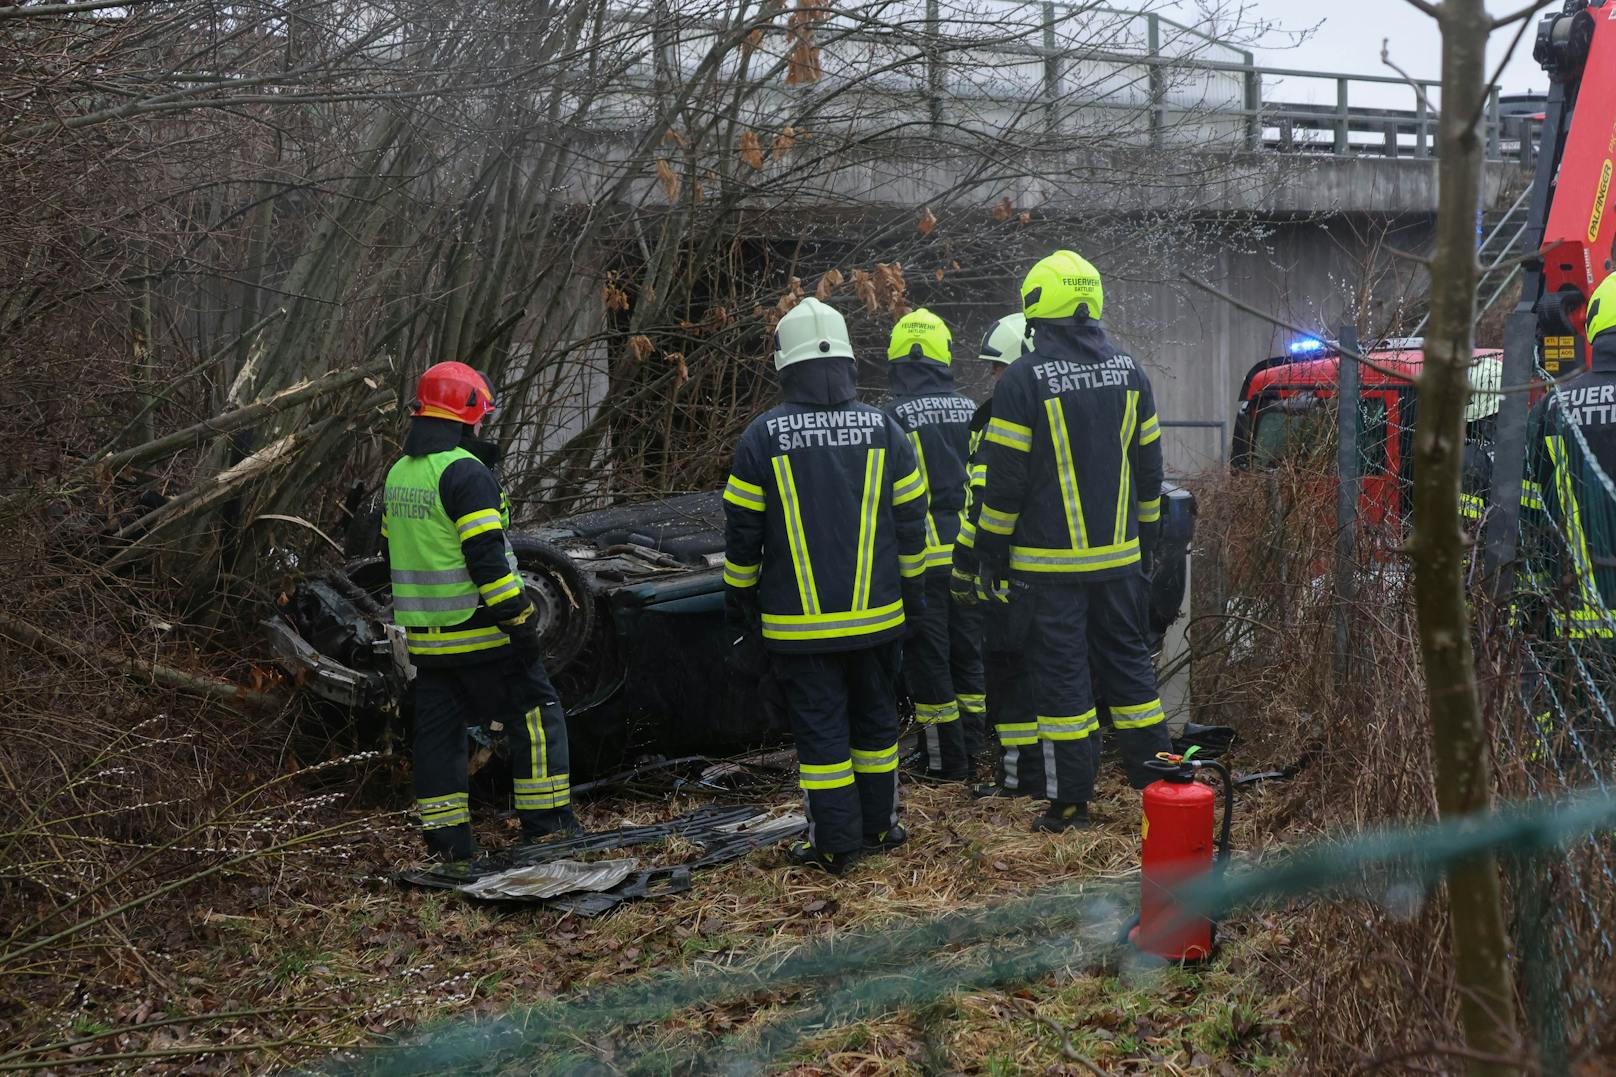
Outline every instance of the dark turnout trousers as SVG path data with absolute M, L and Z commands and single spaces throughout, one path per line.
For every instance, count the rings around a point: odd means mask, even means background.
M 1099 721 L 1095 698 L 1096 687 L 1106 697 L 1131 781 L 1140 787 L 1144 761 L 1171 746 L 1157 689 L 1148 640 L 1146 595 L 1143 577 L 1131 574 L 1118 579 L 1091 583 L 1038 583 L 1022 595 L 1031 598 L 1026 649 L 1031 675 L 1034 707 L 1048 798 L 1065 803 L 1082 803 L 1092 797 L 1099 759 Z
M 419 669 L 415 680 L 414 772 L 417 806 L 430 853 L 459 860 L 474 853 L 468 802 L 467 725 L 482 724 L 492 730 L 494 722 L 503 725 L 509 751 L 516 807 L 526 832 L 538 834 L 529 824 L 536 815 L 570 804 L 568 741 L 563 709 L 540 660 L 523 661 L 512 652 L 490 662 L 455 667 Z
M 847 853 L 860 849 L 866 837 L 876 838 L 897 823 L 898 726 L 895 699 L 895 681 L 899 644 L 888 643 L 865 649 L 817 654 L 773 653 L 772 664 L 786 702 L 799 761 L 799 783 L 805 795 L 809 842 L 820 852 Z
M 945 568 L 928 570 L 924 577 L 926 607 L 903 643 L 902 668 L 905 689 L 913 703 L 920 730 L 920 744 L 925 770 L 945 778 L 962 780 L 967 777 L 966 736 L 951 671 L 951 649 L 949 571 Z
M 958 706 L 967 760 L 973 763 L 983 756 L 988 742 L 987 709 L 983 647 L 984 610 L 980 605 L 965 605 L 951 601 L 946 593 L 943 598 L 948 614 L 950 676 Z
M 1141 576 L 1129 577 L 1089 586 L 1088 627 L 1090 673 L 1096 696 L 1097 712 L 1108 712 L 1131 787 L 1141 790 L 1157 778 L 1143 766 L 1161 752 L 1171 752 L 1171 736 L 1159 696 L 1150 646 L 1148 584 Z
M 988 713 L 1000 753 L 1000 783 L 1007 792 L 1039 797 L 1046 796 L 1043 757 L 1038 738 L 1038 725 L 1026 649 L 1031 610 L 1031 596 L 1013 604 L 990 602 L 980 607 L 984 624 L 984 668 Z

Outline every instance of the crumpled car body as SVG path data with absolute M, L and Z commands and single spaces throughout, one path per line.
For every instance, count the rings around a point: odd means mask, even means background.
M 736 642 L 724 619 L 722 492 L 712 491 L 620 505 L 511 531 L 511 542 L 535 609 L 548 667 L 567 712 L 575 778 L 599 773 L 638 756 L 732 755 L 778 744 L 787 738 L 786 720 L 759 683 L 758 672 L 732 660 Z M 365 740 L 383 728 L 398 733 L 409 723 L 410 672 L 398 633 L 388 622 L 388 566 L 373 554 L 301 583 L 266 627 L 281 664 L 300 682 L 326 722 L 351 722 Z M 1151 626 L 1158 639 L 1181 614 L 1186 596 L 1195 502 L 1189 492 L 1170 484 L 1164 489 L 1162 535 L 1151 585 Z M 491 750 L 503 739 L 473 728 L 472 737 Z

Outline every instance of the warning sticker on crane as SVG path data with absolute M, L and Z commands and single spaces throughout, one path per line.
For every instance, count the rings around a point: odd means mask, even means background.
M 1603 214 L 1605 210 L 1613 172 L 1613 163 L 1611 158 L 1605 158 L 1596 189 L 1586 237 L 1588 243 L 1595 243 L 1599 235 Z

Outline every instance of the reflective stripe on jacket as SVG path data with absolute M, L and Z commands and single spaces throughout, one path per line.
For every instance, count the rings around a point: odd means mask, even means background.
M 966 461 L 969 450 L 969 424 L 976 406 L 970 398 L 954 391 L 951 369 L 930 360 L 894 360 L 888 365 L 894 396 L 883 408 L 892 423 L 908 438 L 930 498 L 925 565 L 927 569 L 945 569 L 951 564 L 953 545 L 965 500 Z
M 1021 575 L 1072 574 L 1095 580 L 1124 576 L 1140 561 L 1139 527 L 1159 521 L 1162 474 L 1159 424 L 1148 378 L 1132 358 L 1117 349 L 1096 322 L 1068 324 L 1038 321 L 1035 349 L 1012 365 L 999 380 L 985 434 L 987 474 L 974 541 L 978 550 L 1006 554 L 1010 569 Z
M 955 549 L 954 564 L 962 575 L 974 575 L 974 547 L 987 473 L 985 434 L 992 415 L 992 397 L 975 408 L 968 427 L 968 450 L 965 480 L 963 484 L 963 506 L 960 510 L 956 546 L 963 549 Z
M 391 467 L 384 486 L 382 528 L 392 581 L 394 622 L 405 627 L 408 650 L 418 663 L 449 664 L 482 658 L 511 642 L 499 622 L 519 619 L 529 607 L 508 536 L 509 504 L 491 470 L 476 454 L 459 444 L 460 434 L 448 420 L 416 419 L 404 455 Z
M 784 403 L 755 420 L 741 437 L 724 495 L 726 518 L 725 582 L 733 588 L 756 588 L 765 644 L 772 649 L 807 652 L 849 650 L 872 646 L 900 636 L 904 625 L 902 578 L 919 576 L 924 570 L 927 495 L 909 443 L 880 410 L 853 401 L 829 407 Z
M 1559 633 L 1572 638 L 1616 639 L 1616 481 L 1616 332 L 1608 331 L 1595 340 L 1593 368 L 1552 389 L 1532 410 L 1528 430 L 1528 454 L 1523 496 L 1523 524 L 1527 530 L 1522 550 L 1529 578 L 1550 589 L 1551 615 Z

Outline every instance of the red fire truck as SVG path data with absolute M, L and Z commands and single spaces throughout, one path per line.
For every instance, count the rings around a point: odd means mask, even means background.
M 1255 364 L 1245 376 L 1233 433 L 1232 464 L 1241 470 L 1268 470 L 1327 450 L 1330 459 L 1320 462 L 1319 473 L 1333 473 L 1337 415 L 1335 405 L 1341 356 L 1332 343 L 1310 338 L 1293 342 L 1286 353 Z M 1417 408 L 1415 385 L 1423 360 L 1419 339 L 1391 340 L 1369 349 L 1362 369 L 1357 428 L 1361 478 L 1359 515 L 1366 529 L 1382 531 L 1393 540 L 1398 538 L 1412 508 L 1408 501 L 1412 434 Z M 1493 419 L 1497 411 L 1501 351 L 1480 348 L 1472 372 L 1473 397 L 1467 414 L 1467 440 L 1475 452 L 1484 453 L 1491 443 Z M 1334 504 L 1334 494 L 1321 491 L 1326 506 Z

